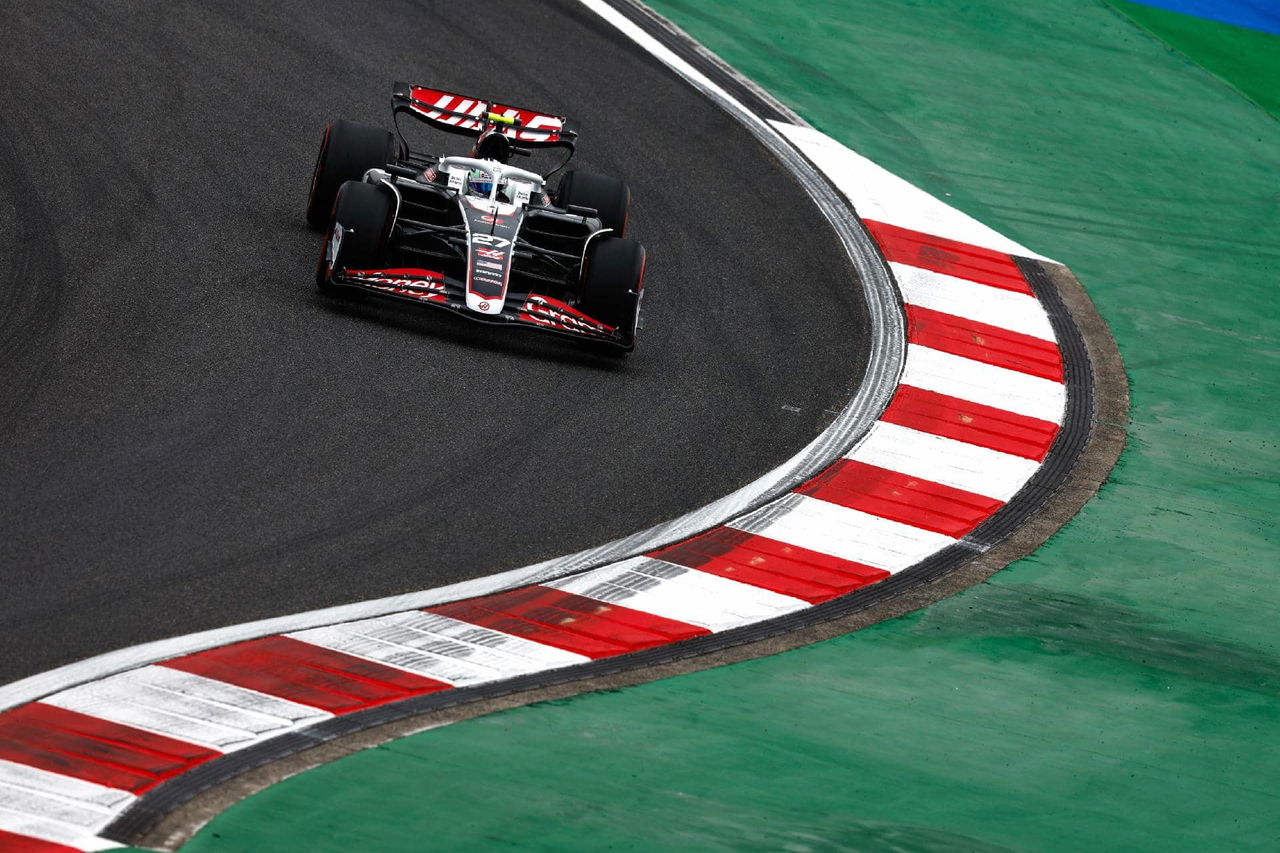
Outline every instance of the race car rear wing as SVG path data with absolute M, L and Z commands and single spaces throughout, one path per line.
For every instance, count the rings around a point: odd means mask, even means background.
M 393 115 L 408 114 L 432 126 L 450 133 L 478 136 L 492 127 L 523 147 L 559 147 L 573 150 L 578 134 L 566 117 L 469 97 L 398 81 L 393 88 Z

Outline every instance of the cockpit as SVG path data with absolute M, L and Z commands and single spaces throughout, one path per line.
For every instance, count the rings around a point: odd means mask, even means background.
M 516 196 L 518 187 L 512 185 L 512 181 L 501 175 L 491 174 L 482 169 L 472 169 L 468 175 L 466 187 L 466 194 L 475 197 L 513 204 L 517 201 Z
M 543 178 L 536 173 L 514 167 L 492 160 L 484 160 L 466 157 L 446 157 L 440 161 L 436 168 L 437 173 L 447 180 L 449 188 L 469 197 L 483 199 L 493 202 L 519 205 L 529 203 L 531 198 L 540 198 L 543 191 Z

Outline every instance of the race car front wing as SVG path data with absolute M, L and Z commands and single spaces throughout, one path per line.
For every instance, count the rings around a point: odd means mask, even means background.
M 561 300 L 535 293 L 509 293 L 499 314 L 482 314 L 472 310 L 466 304 L 466 288 L 462 282 L 451 280 L 439 272 L 414 268 L 393 268 L 373 270 L 338 269 L 327 274 L 331 285 L 354 288 L 401 300 L 444 308 L 479 322 L 516 325 L 583 340 L 592 340 L 630 350 L 635 346 L 634 333 L 630 330 L 614 327 L 593 318 Z

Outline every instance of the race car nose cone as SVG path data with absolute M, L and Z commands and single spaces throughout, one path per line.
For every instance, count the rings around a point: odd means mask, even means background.
M 466 303 L 468 308 L 478 313 L 492 315 L 500 314 L 502 310 L 504 301 L 500 298 L 487 298 L 474 293 L 468 293 L 466 296 Z

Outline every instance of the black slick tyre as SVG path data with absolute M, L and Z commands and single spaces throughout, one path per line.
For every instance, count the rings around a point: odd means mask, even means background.
M 381 128 L 345 120 L 340 120 L 326 127 L 313 172 L 306 213 L 308 224 L 315 229 L 324 229 L 328 224 L 338 190 L 344 182 L 360 180 L 369 169 L 386 165 L 395 159 L 395 144 L 393 134 Z
M 604 227 L 611 229 L 613 237 L 625 237 L 632 195 L 627 184 L 616 178 L 602 174 L 572 169 L 564 175 L 557 191 L 557 203 L 562 208 L 573 205 L 596 210 Z
M 387 242 L 394 212 L 394 204 L 389 191 L 378 186 L 349 180 L 340 187 L 333 208 L 333 224 L 325 239 L 317 268 L 317 284 L 322 291 L 333 292 L 338 289 L 330 281 L 330 271 L 337 269 L 380 269 L 384 264 Z
M 617 328 L 630 337 L 634 336 L 645 268 L 646 256 L 644 247 L 636 241 L 613 237 L 601 237 L 592 241 L 588 250 L 582 277 L 578 308 L 590 317 Z

